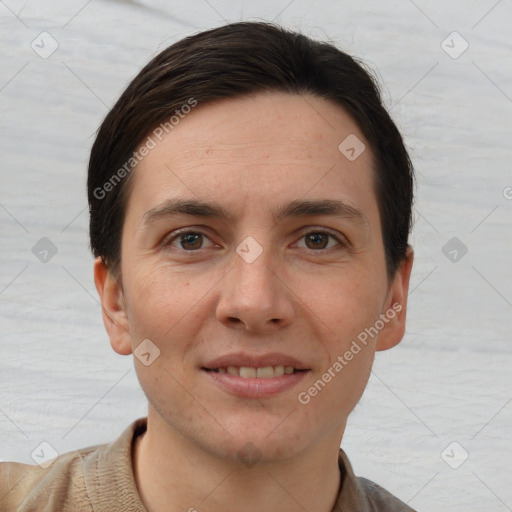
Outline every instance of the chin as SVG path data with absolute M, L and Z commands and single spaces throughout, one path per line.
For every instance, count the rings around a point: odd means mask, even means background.
M 291 460 L 301 452 L 301 447 L 294 445 L 287 439 L 278 439 L 271 441 L 263 438 L 257 439 L 242 436 L 238 438 L 226 440 L 224 446 L 217 444 L 209 447 L 212 454 L 230 463 L 242 464 L 250 468 L 259 463 L 271 464 L 282 463 Z
M 252 414 L 243 418 L 239 417 L 223 424 L 231 435 L 224 431 L 222 433 L 222 440 L 212 440 L 210 450 L 216 450 L 220 449 L 218 453 L 224 458 L 234 461 L 248 461 L 248 466 L 254 461 L 269 463 L 283 462 L 292 459 L 314 443 L 314 435 L 307 430 L 306 426 L 297 422 L 286 424 L 287 420 L 286 415 L 278 418 L 274 416 L 260 417 L 265 414 L 261 412 L 258 414 Z

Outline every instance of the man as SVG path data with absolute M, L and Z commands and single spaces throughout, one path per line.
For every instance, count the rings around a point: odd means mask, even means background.
M 406 511 L 412 509 L 377 485 L 355 476 L 345 453 L 339 449 L 348 416 L 361 397 L 369 377 L 375 352 L 398 345 L 404 334 L 408 285 L 414 255 L 407 242 L 411 223 L 413 169 L 400 134 L 381 103 L 377 86 L 362 65 L 336 48 L 269 24 L 244 22 L 206 31 L 177 42 L 153 59 L 131 83 L 101 125 L 91 152 L 88 180 L 91 246 L 96 259 L 93 273 L 103 308 L 103 319 L 114 351 L 133 355 L 138 378 L 149 402 L 148 416 L 133 422 L 115 442 L 62 455 L 46 469 L 15 463 L 0 464 L 0 505 L 5 511 L 228 511 Z

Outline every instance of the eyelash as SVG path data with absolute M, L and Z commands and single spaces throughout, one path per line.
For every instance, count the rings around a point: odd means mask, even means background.
M 299 239 L 304 239 L 307 235 L 316 234 L 326 235 L 337 242 L 338 246 L 331 247 L 326 249 L 306 249 L 313 253 L 323 253 L 323 254 L 342 249 L 346 249 L 348 246 L 348 242 L 333 234 L 331 232 L 320 229 L 313 229 L 303 233 Z M 206 234 L 199 230 L 184 228 L 183 230 L 175 233 L 170 237 L 165 239 L 162 244 L 163 247 L 172 246 L 173 243 L 181 237 L 190 234 L 200 235 L 209 239 L 209 238 Z M 199 252 L 202 248 L 194 250 L 187 250 L 180 248 L 179 251 L 183 253 L 188 253 L 193 254 Z

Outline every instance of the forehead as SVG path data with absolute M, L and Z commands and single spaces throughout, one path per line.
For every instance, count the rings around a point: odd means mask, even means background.
M 163 201 L 184 196 L 205 200 L 213 198 L 231 206 L 236 214 L 272 203 L 276 205 L 302 198 L 318 197 L 344 200 L 349 205 L 368 211 L 368 215 L 376 214 L 371 151 L 359 127 L 343 108 L 330 101 L 311 96 L 272 92 L 218 101 L 196 106 L 166 133 L 155 136 L 155 132 L 148 135 L 153 139 L 152 148 L 133 172 L 128 211 L 135 207 L 139 216 Z M 364 148 L 357 158 L 347 158 L 346 140 L 358 154 Z

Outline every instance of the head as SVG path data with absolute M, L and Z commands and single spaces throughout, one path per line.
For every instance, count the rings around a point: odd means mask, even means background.
M 413 169 L 400 133 L 383 106 L 375 80 L 359 61 L 332 46 L 266 23 L 235 23 L 182 39 L 159 54 L 132 81 L 101 125 L 91 152 L 88 181 L 91 245 L 95 259 L 95 281 L 102 300 L 105 324 L 114 350 L 128 355 L 147 339 L 160 355 L 148 366 L 135 359 L 138 377 L 150 403 L 150 413 L 170 429 L 211 453 L 231 458 L 249 440 L 269 459 L 290 457 L 326 439 L 339 440 L 348 415 L 361 396 L 368 379 L 375 351 L 396 346 L 404 334 L 407 291 L 413 255 L 407 241 L 411 223 Z M 278 393 L 252 397 L 237 395 L 214 380 L 232 360 L 267 366 L 295 366 L 296 383 Z

